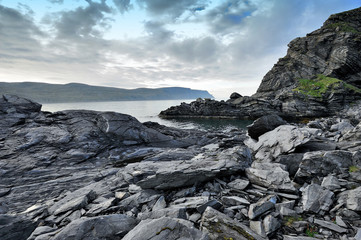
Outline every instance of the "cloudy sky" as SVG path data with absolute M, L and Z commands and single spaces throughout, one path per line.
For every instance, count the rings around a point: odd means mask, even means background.
M 31 81 L 36 82 L 59 83 L 79 82 L 94 85 L 128 88 L 149 87 L 153 88 L 160 87 L 176 86 L 207 90 L 219 99 L 227 99 L 231 92 L 236 91 L 244 95 L 254 94 L 266 72 L 286 53 L 288 42 L 320 27 L 330 14 L 352 9 L 361 6 L 361 0 L 21 0 L 0 0 L 0 81 L 9 82 Z

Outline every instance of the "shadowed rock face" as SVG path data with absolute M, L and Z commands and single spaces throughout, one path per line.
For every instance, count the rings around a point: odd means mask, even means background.
M 290 42 L 287 55 L 279 60 L 277 64 L 264 77 L 256 95 L 273 95 L 285 88 L 291 87 L 296 84 L 298 79 L 309 79 L 319 74 L 340 79 L 361 88 L 361 21 L 361 8 L 346 12 L 333 15 L 325 22 L 321 28 L 313 32 L 302 38 L 297 38 Z

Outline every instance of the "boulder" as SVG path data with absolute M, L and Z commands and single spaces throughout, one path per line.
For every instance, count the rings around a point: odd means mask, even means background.
M 289 173 L 286 171 L 286 167 L 283 164 L 273 163 L 253 162 L 251 167 L 246 169 L 246 174 L 251 183 L 263 186 L 267 188 L 272 189 L 278 191 L 289 192 L 293 193 L 298 191 L 293 185 L 289 177 Z
M 242 95 L 236 92 L 234 92 L 230 95 L 230 99 L 233 100 L 239 98 L 243 97 L 242 96 Z
M 309 152 L 304 154 L 302 161 L 299 166 L 299 168 L 295 176 L 295 181 L 302 183 L 305 180 L 309 181 L 314 177 L 319 177 L 326 176 L 333 173 L 338 174 L 342 173 L 342 169 L 348 169 L 352 164 L 352 153 L 347 151 L 338 150 L 334 151 L 330 151 L 326 152 L 321 151 L 313 152 Z
M 258 141 L 258 137 L 262 135 L 267 132 L 271 131 L 277 127 L 281 125 L 283 125 L 287 124 L 287 122 L 277 115 L 272 114 L 274 115 L 267 115 L 257 119 L 251 125 L 247 126 L 248 130 L 248 135 L 252 138 Z
M 260 200 L 256 203 L 250 205 L 249 209 L 248 214 L 249 219 L 253 220 L 257 218 L 261 215 L 265 213 L 270 210 L 274 209 L 277 200 L 276 196 L 272 195 L 270 195 Z
M 145 189 L 151 188 L 156 189 L 163 190 L 194 185 L 197 182 L 204 182 L 219 176 L 232 174 L 249 167 L 252 160 L 250 152 L 248 148 L 243 146 L 237 146 L 223 151 L 214 156 L 214 154 L 208 156 L 206 155 L 200 154 L 190 160 L 186 160 L 178 159 L 177 161 L 155 162 L 146 161 L 139 163 L 130 164 L 118 172 L 118 175 L 128 182 L 133 182 Z
M 249 180 L 243 179 L 237 179 L 233 181 L 228 183 L 227 186 L 233 189 L 241 191 L 245 189 L 249 184 Z
M 234 220 L 222 213 L 212 208 L 208 207 L 203 214 L 201 224 L 202 231 L 208 232 L 209 238 L 212 239 L 238 239 L 242 240 L 251 239 L 259 240 L 266 239 L 254 232 L 248 227 L 240 222 Z
M 57 234 L 56 234 L 52 240 L 77 239 L 113 239 L 122 238 L 125 234 L 136 226 L 137 222 L 134 218 L 119 214 L 110 215 L 88 218 L 84 217 L 74 221 L 69 224 Z
M 330 209 L 330 208 L 333 203 L 334 193 L 316 184 L 311 184 L 306 187 L 302 192 L 302 207 L 304 211 L 307 211 L 322 214 Z
M 271 161 L 278 157 L 279 155 L 294 152 L 296 148 L 301 146 L 306 143 L 310 141 L 317 132 L 311 129 L 305 128 L 299 128 L 295 126 L 289 125 L 282 125 L 271 131 L 264 134 L 260 136 L 258 142 L 249 139 L 245 142 L 248 147 L 255 152 L 255 158 L 264 161 Z
M 15 216 L 3 214 L 0 214 L 0 239 L 3 240 L 25 239 L 29 237 L 36 227 L 37 223 L 31 220 L 27 219 L 22 216 Z
M 29 114 L 32 113 L 40 112 L 42 105 L 31 100 L 19 97 L 15 95 L 12 95 L 6 94 L 1 97 L 0 98 L 0 113 L 15 113 L 13 112 Z
M 204 240 L 209 239 L 207 235 L 195 228 L 191 222 L 183 219 L 176 219 L 165 217 L 157 219 L 150 219 L 141 221 L 140 223 L 123 237 L 122 240 L 146 240 L 150 239 L 154 240 L 173 239 L 183 239 Z
M 359 187 L 355 189 L 349 191 L 347 200 L 347 204 L 346 205 L 348 209 L 356 211 L 361 211 L 361 187 Z

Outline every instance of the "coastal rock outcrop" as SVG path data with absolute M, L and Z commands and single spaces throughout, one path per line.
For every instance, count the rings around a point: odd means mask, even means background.
M 361 24 L 359 20 L 361 16 L 361 8 L 331 15 L 321 28 L 309 34 L 305 37 L 295 39 L 288 44 L 289 48 L 286 56 L 280 59 L 264 77 L 256 93 L 250 97 L 232 94 L 229 100 L 225 102 L 220 102 L 212 100 L 194 102 L 171 108 L 161 112 L 160 117 L 171 118 L 188 116 L 209 117 L 219 117 L 248 118 L 255 119 L 266 115 L 275 114 L 286 119 L 329 116 L 335 115 L 347 105 L 361 99 Z

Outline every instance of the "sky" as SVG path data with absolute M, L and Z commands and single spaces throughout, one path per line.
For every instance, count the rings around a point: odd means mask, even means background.
M 281 57 L 285 56 L 288 42 L 297 37 L 302 37 L 320 27 L 329 15 L 361 6 L 361 0 L 22 0 L 0 0 L 0 82 L 22 82 L 26 81 L 59 84 L 74 82 L 92 85 L 125 88 L 130 89 L 142 87 L 156 88 L 161 87 L 184 87 L 207 90 L 218 99 L 227 99 L 233 91 L 245 95 L 251 95 L 255 93 L 263 77 Z

